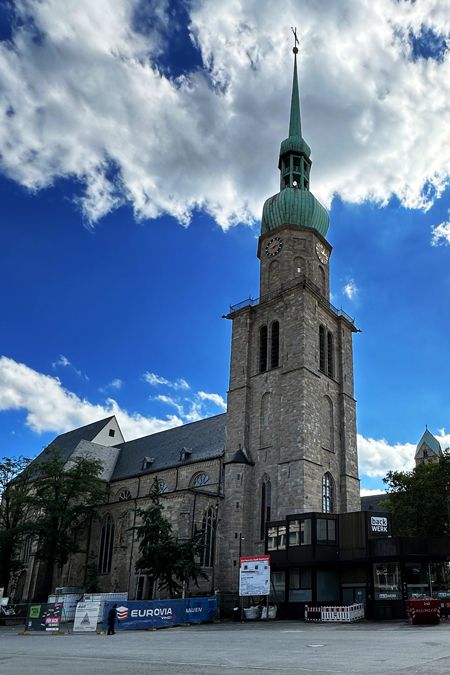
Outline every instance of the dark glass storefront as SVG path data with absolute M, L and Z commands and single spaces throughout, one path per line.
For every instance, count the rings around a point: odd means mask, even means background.
M 366 617 L 378 619 L 401 618 L 405 617 L 405 601 L 410 598 L 425 596 L 441 599 L 443 613 L 450 611 L 450 537 L 410 538 L 392 536 L 389 513 L 358 512 L 345 514 L 310 513 L 290 515 L 283 521 L 268 523 L 266 538 L 266 551 L 271 555 L 272 591 L 283 615 L 289 618 L 304 618 L 304 605 L 343 605 L 362 603 L 366 606 Z

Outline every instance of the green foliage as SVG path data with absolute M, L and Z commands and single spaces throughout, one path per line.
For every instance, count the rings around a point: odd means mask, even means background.
M 163 514 L 164 507 L 161 503 L 158 482 L 156 478 L 150 494 L 151 504 L 146 510 L 138 509 L 138 514 L 142 520 L 141 524 L 136 527 L 140 556 L 135 565 L 136 569 L 153 577 L 160 588 L 167 589 L 171 596 L 179 593 L 185 584 L 192 580 L 198 585 L 198 579 L 207 577 L 197 561 L 203 549 L 202 532 L 195 533 L 189 540 L 179 541 L 174 534 L 171 525 Z
M 32 507 L 32 503 L 30 499 L 30 472 L 28 468 L 31 460 L 21 456 L 17 458 L 3 457 L 0 461 L 0 586 L 8 588 L 11 576 L 18 572 L 21 566 L 20 557 L 20 551 L 23 540 L 29 530 L 28 520 Z
M 89 555 L 89 561 L 86 570 L 85 591 L 88 593 L 95 593 L 101 591 L 100 586 L 98 578 L 98 564 L 97 557 L 92 551 Z
M 450 457 L 449 453 L 445 453 L 437 462 L 421 464 L 409 472 L 390 471 L 384 479 L 389 488 L 387 506 L 393 515 L 394 530 L 396 534 L 406 536 L 422 536 L 450 534 L 449 516 L 450 504 Z
M 102 463 L 98 460 L 83 456 L 76 457 L 67 464 L 60 452 L 55 448 L 50 450 L 47 459 L 38 465 L 38 477 L 33 484 L 33 502 L 35 513 L 33 528 L 39 539 L 37 557 L 52 565 L 57 564 L 60 568 L 67 562 L 70 554 L 78 552 L 78 535 L 88 522 L 95 509 L 105 499 L 106 485 L 99 477 L 102 470 Z

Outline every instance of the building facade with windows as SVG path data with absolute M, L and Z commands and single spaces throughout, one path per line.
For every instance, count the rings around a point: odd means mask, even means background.
M 115 417 L 64 434 L 53 441 L 70 457 L 85 451 L 104 461 L 104 478 L 109 484 L 109 499 L 101 508 L 102 518 L 92 521 L 79 552 L 63 570 L 59 585 L 84 585 L 89 563 L 97 565 L 103 591 L 128 590 L 131 598 L 149 596 L 149 580 L 134 569 L 138 548 L 133 534 L 139 508 L 145 508 L 152 482 L 158 480 L 166 511 L 181 539 L 189 536 L 197 527 L 204 532 L 205 551 L 202 562 L 211 577 L 198 592 L 217 589 L 230 599 L 237 593 L 239 555 L 264 553 L 267 523 L 285 519 L 290 513 L 346 513 L 360 509 L 353 370 L 352 337 L 357 330 L 351 318 L 330 304 L 329 271 L 332 248 L 327 239 L 329 215 L 311 192 L 311 151 L 302 134 L 297 69 L 297 52 L 295 48 L 292 92 L 288 138 L 282 141 L 278 161 L 280 189 L 264 203 L 257 253 L 260 263 L 260 296 L 231 306 L 227 317 L 232 323 L 231 360 L 227 409 L 228 413 L 125 443 Z M 23 597 L 34 597 L 38 575 L 30 562 L 23 579 Z M 298 537 L 309 537 L 306 525 L 299 525 Z

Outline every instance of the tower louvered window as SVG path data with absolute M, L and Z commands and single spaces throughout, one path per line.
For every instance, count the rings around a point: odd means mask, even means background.
M 279 364 L 279 323 L 280 322 L 276 321 L 272 323 L 271 332 L 271 368 L 276 368 Z
M 271 484 L 269 479 L 265 478 L 262 482 L 261 487 L 261 500 L 260 523 L 260 538 L 263 539 L 265 538 L 265 534 L 266 524 L 270 521 L 271 513 Z
M 319 370 L 333 379 L 335 375 L 334 350 L 334 337 L 332 332 L 328 330 L 321 324 L 319 327 Z
M 259 345 L 259 371 L 263 372 L 267 370 L 267 357 L 268 337 L 268 333 L 267 326 L 265 325 L 260 328 Z
M 328 330 L 327 337 L 327 373 L 329 377 L 334 377 L 334 338 L 332 333 Z
M 104 521 L 101 532 L 98 565 L 98 572 L 101 574 L 106 574 L 110 573 L 111 567 L 115 528 L 114 523 L 111 517 L 107 516 Z
M 320 325 L 319 330 L 319 368 L 321 372 L 326 373 L 326 364 L 325 341 L 325 329 L 323 325 Z

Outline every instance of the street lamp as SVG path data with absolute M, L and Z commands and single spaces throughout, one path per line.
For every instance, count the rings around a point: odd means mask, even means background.
M 239 534 L 239 549 L 238 572 L 238 591 L 239 599 L 240 613 L 240 617 L 241 623 L 243 620 L 243 604 L 242 597 L 240 593 L 240 568 L 241 564 L 242 546 L 242 541 L 246 539 L 243 537 L 241 531 Z

